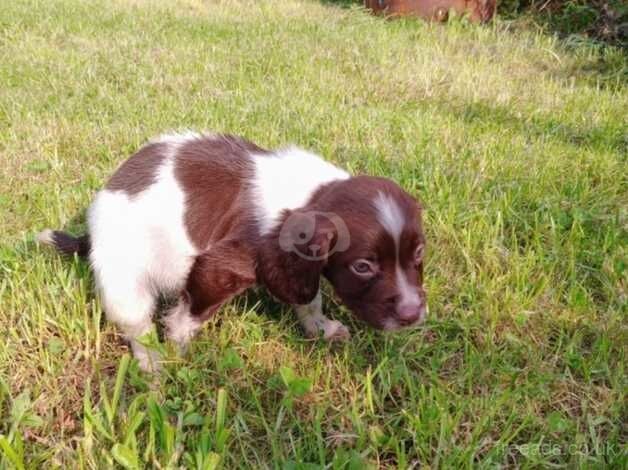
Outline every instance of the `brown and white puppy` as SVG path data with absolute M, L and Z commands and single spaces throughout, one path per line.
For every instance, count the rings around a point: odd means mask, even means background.
M 241 138 L 232 136 L 189 133 L 163 136 L 150 142 L 124 162 L 94 199 L 88 213 L 89 234 L 77 239 L 61 231 L 44 230 L 39 236 L 40 241 L 54 246 L 61 252 L 88 255 L 108 318 L 122 329 L 143 369 L 153 369 L 158 358 L 136 340 L 152 328 L 152 317 L 159 294 L 174 294 L 180 299 L 164 318 L 168 337 L 183 346 L 201 326 L 224 302 L 254 284 L 265 286 L 275 298 L 294 305 L 307 336 L 323 335 L 328 340 L 349 338 L 349 332 L 341 322 L 330 320 L 323 314 L 319 284 L 321 275 L 329 280 L 338 296 L 359 318 L 378 329 L 393 330 L 417 324 L 425 317 L 425 294 L 422 287 L 424 240 L 421 225 L 421 208 L 417 202 L 392 181 L 382 178 L 350 175 L 313 154 L 295 147 L 274 151 L 265 150 Z

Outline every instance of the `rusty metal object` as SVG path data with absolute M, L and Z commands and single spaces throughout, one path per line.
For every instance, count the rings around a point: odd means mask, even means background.
M 418 16 L 433 21 L 446 21 L 450 10 L 454 11 L 460 15 L 466 14 L 472 22 L 485 22 L 490 20 L 494 15 L 496 7 L 496 0 L 364 0 L 365 7 L 370 9 L 375 13 L 390 16 Z

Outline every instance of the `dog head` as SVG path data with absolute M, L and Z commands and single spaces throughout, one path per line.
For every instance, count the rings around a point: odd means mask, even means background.
M 317 293 L 321 274 L 328 278 L 340 298 L 356 316 L 376 328 L 386 330 L 394 330 L 419 324 L 425 317 L 426 303 L 423 285 L 423 258 L 425 251 L 425 240 L 422 230 L 420 205 L 396 184 L 388 179 L 362 176 L 331 183 L 318 191 L 307 206 L 295 211 L 286 211 L 277 227 L 267 235 L 261 246 L 258 265 L 258 279 L 280 300 L 295 304 L 308 304 Z

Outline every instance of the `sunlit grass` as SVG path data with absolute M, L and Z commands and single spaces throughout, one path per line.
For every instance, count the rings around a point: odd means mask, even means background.
M 85 2 L 65 0 L 4 2 L 0 14 L 0 468 L 88 467 L 299 468 L 300 462 L 335 468 L 381 467 L 450 468 L 478 466 L 620 468 L 626 466 L 626 235 L 628 126 L 625 54 L 587 44 L 568 49 L 556 40 L 500 21 L 482 28 L 459 22 L 437 27 L 414 21 L 386 21 L 359 10 L 306 1 L 183 1 Z M 84 208 L 112 170 L 152 135 L 181 127 L 238 133 L 270 148 L 292 142 L 312 149 L 353 172 L 389 176 L 424 201 L 429 248 L 426 274 L 431 316 L 423 328 L 395 336 L 365 330 L 327 293 L 326 310 L 351 325 L 353 338 L 346 346 L 305 341 L 289 310 L 256 291 L 225 308 L 194 342 L 187 357 L 168 354 L 166 371 L 156 380 L 141 375 L 113 326 L 105 322 L 86 263 L 64 260 L 35 246 L 32 235 L 46 226 L 84 229 Z

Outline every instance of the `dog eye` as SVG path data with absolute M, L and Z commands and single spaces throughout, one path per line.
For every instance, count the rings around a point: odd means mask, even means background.
M 357 275 L 363 277 L 370 276 L 375 274 L 375 267 L 372 262 L 364 259 L 361 259 L 354 262 L 351 266 L 351 270 Z

